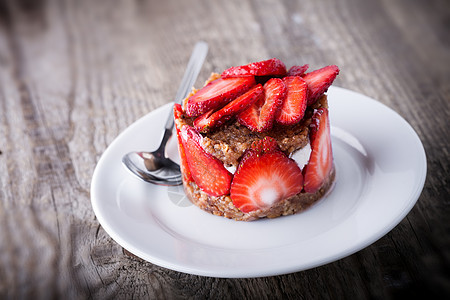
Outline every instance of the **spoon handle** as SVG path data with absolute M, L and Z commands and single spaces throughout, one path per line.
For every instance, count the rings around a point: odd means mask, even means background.
M 174 100 L 175 103 L 180 103 L 187 96 L 196 80 L 200 71 L 207 54 L 208 50 L 208 45 L 205 41 L 200 41 L 196 43 L 196 44 L 192 53 L 185 72 L 182 79 L 181 83 Z M 173 113 L 171 110 L 166 123 L 165 128 L 171 131 L 174 125 Z

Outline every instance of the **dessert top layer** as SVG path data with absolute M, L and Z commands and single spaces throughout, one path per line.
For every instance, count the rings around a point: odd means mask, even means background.
M 237 167 L 240 158 L 245 151 L 254 141 L 259 140 L 267 136 L 274 138 L 277 142 L 282 151 L 289 155 L 299 149 L 303 148 L 309 141 L 309 127 L 314 110 L 323 107 L 328 108 L 327 99 L 326 95 L 322 95 L 315 103 L 306 109 L 304 118 L 299 122 L 290 126 L 280 124 L 276 124 L 268 131 L 261 133 L 253 131 L 241 124 L 237 120 L 221 127 L 203 134 L 203 139 L 202 144 L 205 150 L 219 159 L 227 166 Z M 193 127 L 194 118 L 185 116 L 184 123 Z

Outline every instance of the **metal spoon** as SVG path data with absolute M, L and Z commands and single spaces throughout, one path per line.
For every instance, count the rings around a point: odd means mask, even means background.
M 131 152 L 123 156 L 122 161 L 126 168 L 141 179 L 154 184 L 170 186 L 182 184 L 180 168 L 179 165 L 168 158 L 165 154 L 165 149 L 167 142 L 172 135 L 174 124 L 173 113 L 171 109 L 165 125 L 165 128 L 161 143 L 157 150 L 150 152 Z M 196 80 L 208 51 L 208 43 L 201 41 L 196 43 L 174 101 L 175 103 L 179 103 L 187 96 Z

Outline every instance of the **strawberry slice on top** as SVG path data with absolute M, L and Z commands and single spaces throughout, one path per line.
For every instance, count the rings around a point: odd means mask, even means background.
M 248 108 L 237 115 L 238 122 L 243 125 L 250 129 L 250 130 L 255 132 L 258 131 L 259 118 L 260 110 L 264 102 L 264 96 L 262 96 L 254 103 L 248 107 Z
M 263 87 L 259 84 L 258 84 L 242 95 L 235 99 L 230 102 L 222 108 L 217 111 L 210 111 L 198 117 L 194 121 L 194 126 L 198 131 L 203 132 L 207 132 L 211 129 L 222 125 L 246 109 L 258 100 L 263 97 Z
M 308 68 L 309 68 L 309 64 L 304 64 L 306 65 L 299 66 L 295 65 L 290 68 L 287 73 L 286 76 L 300 76 L 304 75 Z
M 339 73 L 339 68 L 335 65 L 330 65 L 313 71 L 306 74 L 302 76 L 306 82 L 308 86 L 308 106 L 314 103 L 322 94 L 326 92 L 333 82 Z
M 287 94 L 276 116 L 276 121 L 281 124 L 288 125 L 292 125 L 297 123 L 303 118 L 307 106 L 307 102 L 308 88 L 306 83 L 301 77 L 295 76 L 283 77 L 283 82 L 286 84 Z
M 258 132 L 264 132 L 269 130 L 272 128 L 275 117 L 286 96 L 286 87 L 282 79 L 276 78 L 272 78 L 264 84 L 264 98 L 257 101 L 247 109 L 238 115 L 238 119 L 240 123 L 248 127 L 250 130 Z
M 229 68 L 222 72 L 221 76 L 224 78 L 231 77 L 256 76 L 276 76 L 281 77 L 286 74 L 286 67 L 284 63 L 280 60 L 276 58 L 271 59 L 257 62 L 255 62 L 245 65 L 240 66 L 236 66 Z
M 301 192 L 303 185 L 303 178 L 302 173 L 296 162 L 286 156 L 279 148 L 276 141 L 272 138 L 266 136 L 264 139 L 254 142 L 251 147 L 247 150 L 238 166 L 231 185 L 230 194 L 233 204 L 243 212 L 246 213 L 259 209 L 271 207 L 279 201 Z
M 211 82 L 195 93 L 195 94 L 188 98 L 185 104 L 185 111 L 188 116 L 193 117 L 198 116 L 212 110 L 218 109 L 247 91 L 256 84 L 253 76 L 246 77 L 219 78 Z
M 328 109 L 324 108 L 320 108 L 314 112 L 310 129 L 311 155 L 308 163 L 303 170 L 304 176 L 304 190 L 308 193 L 315 193 L 320 189 L 332 171 L 333 165 L 333 160 L 331 140 L 329 119 L 328 114 Z
M 281 79 L 277 78 L 272 78 L 264 84 L 264 90 L 265 94 L 264 103 L 260 111 L 260 115 L 258 127 L 258 132 L 263 132 L 271 129 L 276 115 L 279 109 L 285 100 L 287 91 L 285 83 Z
M 191 175 L 198 187 L 206 193 L 212 196 L 219 196 L 228 194 L 233 176 L 224 166 L 222 162 L 210 154 L 205 151 L 201 144 L 202 137 L 192 126 L 184 125 L 180 130 L 181 141 L 185 152 L 186 159 Z

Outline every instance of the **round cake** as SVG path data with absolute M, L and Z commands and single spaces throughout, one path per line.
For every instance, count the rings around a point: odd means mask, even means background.
M 184 100 L 182 105 L 174 104 L 174 114 L 184 191 L 193 204 L 210 213 L 232 219 L 246 221 L 294 214 L 304 210 L 323 197 L 332 188 L 335 177 L 331 141 L 326 91 L 339 73 L 338 67 L 332 65 L 307 73 L 308 65 L 294 66 L 287 70 L 283 62 L 275 58 L 242 66 L 232 67 L 219 74 L 213 73 L 200 90 L 195 90 Z

